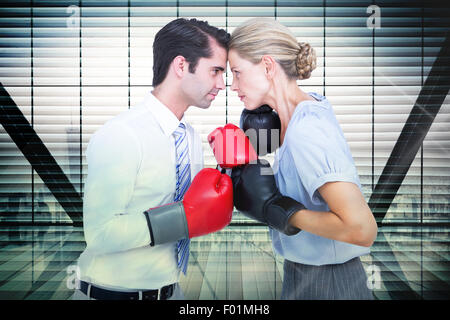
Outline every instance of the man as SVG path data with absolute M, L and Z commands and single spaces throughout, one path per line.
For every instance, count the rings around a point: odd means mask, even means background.
M 93 135 L 87 149 L 88 173 L 84 196 L 84 228 L 87 247 L 78 260 L 81 283 L 80 289 L 75 292 L 73 299 L 184 299 L 178 283 L 180 274 L 186 270 L 189 247 L 187 239 L 220 230 L 230 222 L 233 205 L 231 179 L 217 170 L 209 168 L 203 169 L 201 138 L 185 120 L 184 115 L 189 106 L 208 108 L 220 90 L 225 88 L 223 73 L 226 67 L 229 34 L 202 21 L 178 19 L 169 23 L 156 34 L 154 44 L 153 91 L 146 96 L 143 102 L 109 121 Z

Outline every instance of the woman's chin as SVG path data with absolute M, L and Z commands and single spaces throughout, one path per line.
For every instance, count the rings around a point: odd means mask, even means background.
M 249 110 L 250 111 L 257 109 L 260 106 L 253 104 L 252 104 L 247 101 L 245 101 L 244 104 L 245 109 Z

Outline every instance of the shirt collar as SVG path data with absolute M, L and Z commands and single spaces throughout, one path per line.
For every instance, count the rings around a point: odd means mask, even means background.
M 154 96 L 152 92 L 149 92 L 145 99 L 145 104 L 150 110 L 159 124 L 166 136 L 172 135 L 177 128 L 181 122 L 186 126 L 186 122 L 184 114 L 181 120 L 178 119 L 168 107 L 161 102 L 158 98 Z

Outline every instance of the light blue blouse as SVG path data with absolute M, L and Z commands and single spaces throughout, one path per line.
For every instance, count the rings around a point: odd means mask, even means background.
M 315 211 L 329 211 L 329 207 L 319 193 L 317 189 L 327 182 L 336 181 L 352 182 L 361 187 L 357 171 L 348 145 L 330 104 L 326 97 L 315 93 L 308 93 L 318 101 L 302 101 L 296 108 L 288 126 L 282 146 L 277 150 L 273 168 L 277 185 L 281 193 L 302 203 L 307 209 Z M 355 257 L 370 253 L 370 248 L 355 245 L 325 238 L 305 231 L 300 232 L 293 236 L 287 236 L 270 228 L 270 233 L 274 250 L 286 259 L 303 264 L 314 265 L 319 265 L 343 263 Z

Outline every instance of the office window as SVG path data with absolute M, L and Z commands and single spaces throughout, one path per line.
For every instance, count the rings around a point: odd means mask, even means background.
M 40 176 L 38 168 L 24 154 L 33 149 L 19 146 L 27 138 L 10 135 L 3 121 L 0 130 L 0 221 L 19 223 L 71 223 L 74 218 L 80 220 L 80 207 L 87 170 L 85 151 L 91 135 L 109 119 L 138 103 L 152 87 L 152 44 L 155 33 L 171 20 L 180 17 L 203 19 L 230 32 L 243 21 L 253 17 L 272 17 L 289 27 L 300 41 L 308 41 L 317 51 L 317 67 L 310 79 L 297 82 L 304 90 L 326 95 L 332 104 L 351 149 L 362 184 L 364 196 L 369 200 L 389 159 L 405 156 L 393 152 L 442 46 L 448 22 L 439 9 L 425 8 L 420 1 L 335 1 L 133 1 L 8 1 L 2 2 L 0 24 L 0 79 L 2 86 L 47 150 L 53 164 L 49 168 L 58 170 L 57 180 L 64 175 L 60 188 L 70 187 L 68 200 L 61 200 L 61 191 Z M 450 105 L 447 97 L 443 102 L 388 209 L 378 217 L 379 222 L 449 222 L 450 146 Z M 232 73 L 228 70 L 226 77 L 227 88 L 220 93 L 208 110 L 190 108 L 185 115 L 202 137 L 206 167 L 215 167 L 215 161 L 205 137 L 214 129 L 228 122 L 238 124 L 243 105 L 231 89 Z M 247 223 L 249 219 L 236 212 L 234 223 Z M 379 29 L 374 16 L 376 7 L 380 9 Z

